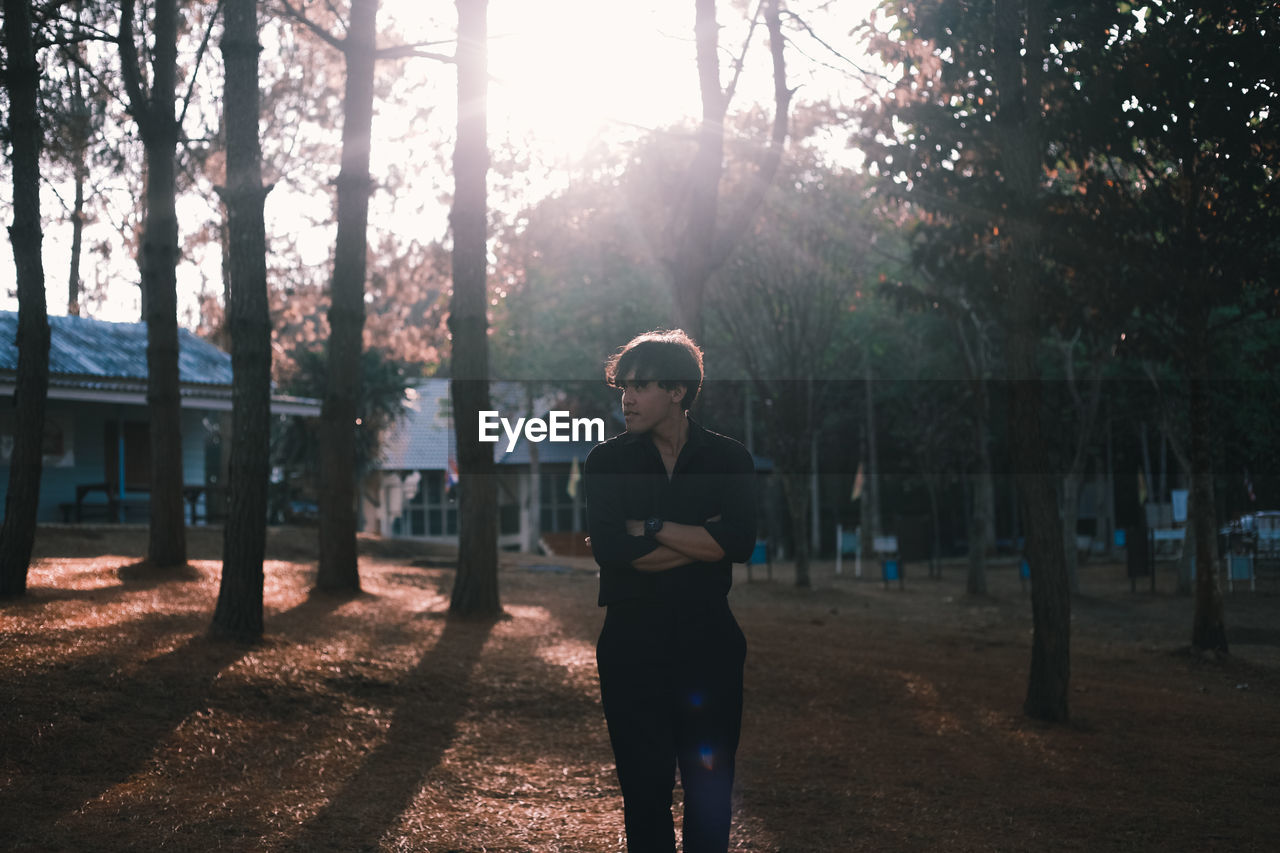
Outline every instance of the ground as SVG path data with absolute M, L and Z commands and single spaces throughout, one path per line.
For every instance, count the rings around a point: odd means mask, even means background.
M 0 605 L 0 846 L 13 850 L 360 851 L 610 853 L 623 850 L 619 796 L 599 704 L 593 647 L 602 619 L 589 560 L 505 556 L 499 582 L 507 618 L 487 623 L 445 618 L 453 572 L 448 553 L 405 543 L 362 540 L 360 597 L 313 597 L 314 530 L 274 530 L 266 570 L 267 638 L 252 647 L 207 638 L 217 590 L 219 532 L 192 530 L 190 568 L 165 574 L 138 564 L 146 536 L 139 530 L 47 528 L 41 531 L 28 597 Z M 739 754 L 732 849 L 773 853 L 865 851 L 1180 850 L 1280 850 L 1280 596 L 1275 591 L 1224 593 L 1232 654 L 1222 660 L 1188 653 L 1192 600 L 1173 595 L 1171 568 L 1162 569 L 1157 592 L 1131 592 L 1121 565 L 1092 562 L 1082 567 L 1083 596 L 1073 604 L 1071 724 L 1047 726 L 1021 716 L 1031 638 L 1029 604 L 1012 565 L 990 569 L 991 596 L 967 598 L 960 567 L 933 581 L 909 565 L 903 590 L 819 565 L 819 591 L 795 590 L 785 564 L 769 580 L 739 572 L 731 600 L 749 641 L 743 742 Z

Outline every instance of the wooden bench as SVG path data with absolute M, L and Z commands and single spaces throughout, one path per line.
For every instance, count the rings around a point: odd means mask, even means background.
M 58 504 L 67 523 L 83 521 L 87 509 L 93 515 L 104 512 L 107 521 L 128 520 L 130 510 L 149 508 L 150 484 L 126 484 L 123 490 L 125 494 L 131 493 L 141 496 L 136 498 L 123 497 L 117 485 L 102 482 L 78 484 L 75 489 L 76 499 L 74 503 Z M 197 524 L 199 503 L 202 496 L 206 496 L 206 521 L 211 507 L 216 513 L 224 509 L 226 497 L 222 490 L 213 490 L 198 484 L 187 484 L 182 487 L 184 501 L 189 507 L 189 518 L 192 525 Z M 86 502 L 85 497 L 94 492 L 102 492 L 106 502 Z
M 68 502 L 59 504 L 64 523 L 78 523 L 88 520 L 101 520 L 114 523 L 121 520 L 129 521 L 131 513 L 142 520 L 147 520 L 150 502 L 145 499 L 128 499 L 109 502 Z M 120 518 L 122 512 L 124 517 Z

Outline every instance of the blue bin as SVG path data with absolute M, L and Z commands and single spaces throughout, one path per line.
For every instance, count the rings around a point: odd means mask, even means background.
M 1019 577 L 1023 579 L 1029 579 L 1030 575 L 1029 564 L 1025 558 L 1020 561 L 1019 570 Z
M 896 559 L 887 559 L 882 562 L 882 569 L 883 579 L 886 583 L 890 581 L 894 581 L 899 579 L 899 561 Z
M 767 564 L 768 560 L 767 555 L 767 542 L 764 540 L 758 540 L 755 545 L 748 561 L 749 564 Z

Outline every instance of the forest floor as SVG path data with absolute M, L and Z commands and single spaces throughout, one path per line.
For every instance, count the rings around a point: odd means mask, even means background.
M 273 529 L 266 569 L 267 638 L 253 647 L 211 640 L 206 636 L 217 594 L 219 530 L 191 529 L 189 569 L 161 574 L 139 563 L 146 544 L 142 529 L 42 528 L 26 597 L 0 605 L 0 848 L 21 851 L 418 851 L 422 853 L 612 853 L 623 850 L 620 800 L 598 696 L 593 644 L 601 624 L 593 563 L 580 559 L 505 555 L 499 581 L 507 618 L 481 623 L 445 617 L 453 575 L 448 553 L 417 544 L 362 540 L 362 594 L 351 599 L 312 596 L 315 531 Z M 1071 723 L 1046 726 L 1021 715 L 1031 644 L 1030 606 L 1012 565 L 991 567 L 989 596 L 967 597 L 960 566 L 931 581 L 909 565 L 904 590 L 818 567 L 819 591 L 796 590 L 784 564 L 748 583 L 742 566 L 730 599 L 749 642 L 743 738 L 739 753 L 732 849 L 773 853 L 868 851 L 1280 851 L 1280 590 L 1224 593 L 1231 655 L 1220 660 L 1188 652 L 1193 602 L 1173 594 L 1172 567 L 1163 568 L 1157 592 L 1131 592 L 1121 565 L 1091 562 L 1082 567 L 1083 596 L 1073 603 Z

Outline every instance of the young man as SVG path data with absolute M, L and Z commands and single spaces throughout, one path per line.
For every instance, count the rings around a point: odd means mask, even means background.
M 603 703 L 623 798 L 629 853 L 675 853 L 671 806 L 677 765 L 684 792 L 684 853 L 724 853 L 728 846 L 731 794 L 742 709 L 742 683 L 746 641 L 726 602 L 732 579 L 731 564 L 747 560 L 755 540 L 754 460 L 737 441 L 704 429 L 687 416 L 703 382 L 702 352 L 683 331 L 654 331 L 634 338 L 607 363 L 606 379 L 621 391 L 626 432 L 593 448 L 584 466 L 590 545 L 600 569 L 599 604 L 608 608 L 596 651 Z

